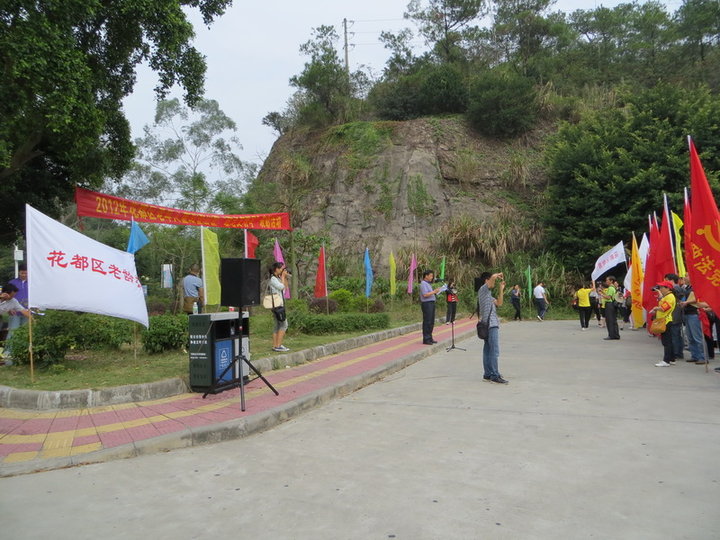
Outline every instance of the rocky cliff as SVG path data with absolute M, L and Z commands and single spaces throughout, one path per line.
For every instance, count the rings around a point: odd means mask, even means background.
M 370 247 L 376 256 L 386 257 L 390 251 L 411 248 L 422 251 L 435 231 L 452 220 L 467 216 L 486 221 L 502 209 L 525 214 L 532 213 L 545 182 L 540 161 L 543 133 L 537 132 L 520 139 L 507 142 L 480 137 L 467 126 L 461 117 L 432 117 L 403 122 L 355 122 L 318 131 L 291 132 L 277 140 L 256 181 L 261 186 L 275 185 L 276 189 L 267 192 L 268 204 L 292 211 L 294 226 L 309 232 L 327 231 L 336 242 L 350 249 Z

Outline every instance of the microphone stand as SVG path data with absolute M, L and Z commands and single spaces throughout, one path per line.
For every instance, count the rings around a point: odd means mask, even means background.
M 454 320 L 452 320 L 451 323 L 451 346 L 446 349 L 446 353 L 454 349 L 465 351 L 466 351 L 466 349 L 458 347 L 456 347 L 455 343 L 454 324 Z

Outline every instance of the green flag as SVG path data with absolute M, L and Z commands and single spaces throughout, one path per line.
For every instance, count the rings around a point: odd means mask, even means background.
M 391 251 L 389 258 L 390 274 L 389 278 L 390 292 L 391 296 L 394 297 L 396 293 L 396 262 L 393 254 Z
M 444 280 L 445 278 L 446 256 L 443 256 L 440 268 L 439 276 L 438 276 L 440 280 Z
M 220 262 L 220 258 L 218 240 L 217 234 L 204 227 L 201 227 L 202 234 L 201 240 L 203 267 L 203 275 L 206 305 L 220 305 L 220 282 L 219 278 Z

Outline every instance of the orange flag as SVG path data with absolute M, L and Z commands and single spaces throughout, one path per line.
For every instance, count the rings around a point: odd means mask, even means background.
M 686 259 L 693 289 L 698 300 L 708 303 L 715 313 L 720 313 L 720 214 L 692 139 L 689 136 L 690 158 L 691 192 L 691 207 L 692 223 L 686 226 L 689 230 L 689 243 L 686 247 Z
M 644 273 L 638 247 L 634 233 L 632 239 L 631 264 L 632 271 L 631 292 L 632 304 L 631 313 L 634 328 L 641 328 L 644 322 L 642 290 Z

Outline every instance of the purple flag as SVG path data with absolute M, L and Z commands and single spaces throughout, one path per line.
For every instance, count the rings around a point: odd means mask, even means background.
M 281 247 L 276 238 L 273 250 L 273 254 L 276 262 L 279 262 L 285 264 L 285 262 L 282 251 Z M 283 292 L 284 298 L 289 299 L 290 297 L 290 291 L 288 285 Z

